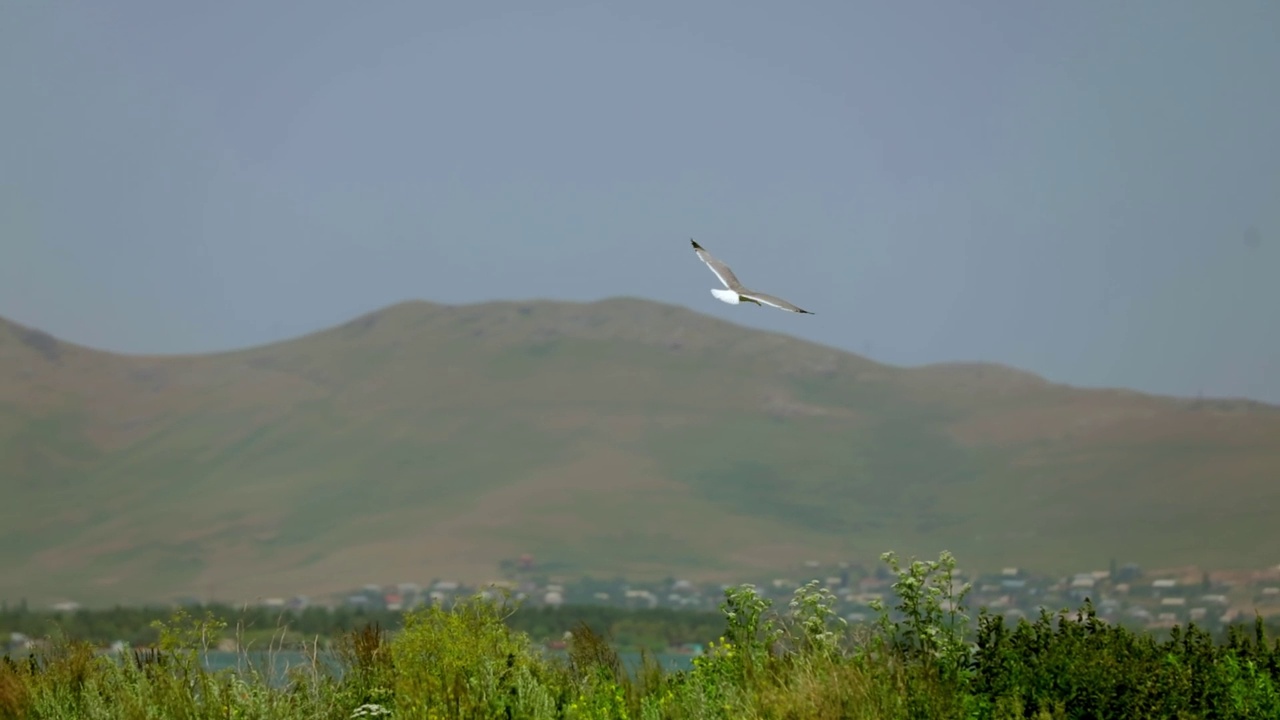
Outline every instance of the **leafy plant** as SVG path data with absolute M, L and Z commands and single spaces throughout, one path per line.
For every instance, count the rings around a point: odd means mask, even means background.
M 1268 638 L 1261 617 L 1251 633 L 1237 627 L 1219 640 L 1194 625 L 1174 629 L 1164 640 L 1100 620 L 1088 599 L 1076 612 L 1042 613 L 1012 625 L 984 610 L 977 615 L 972 642 L 964 601 L 969 587 L 955 583 L 953 557 L 899 564 L 893 553 L 884 554 L 896 600 L 890 609 L 878 604 L 875 623 L 851 626 L 834 612 L 834 595 L 815 581 L 799 587 L 781 613 L 750 584 L 728 588 L 721 606 L 722 631 L 688 670 L 665 671 L 647 656 L 633 673 L 623 663 L 606 630 L 584 621 L 572 627 L 565 659 L 548 657 L 526 632 L 512 628 L 510 598 L 476 595 L 449 607 L 435 605 L 406 613 L 402 628 L 387 631 L 374 621 L 346 633 L 337 645 L 335 673 L 323 670 L 314 645 L 309 664 L 281 679 L 249 662 L 214 673 L 200 658 L 227 630 L 218 617 L 178 612 L 152 627 L 157 646 L 110 655 L 62 635 L 29 657 L 0 660 L 0 720 L 60 718 L 309 719 L 398 718 L 586 718 L 642 720 L 689 718 L 961 718 L 968 720 L 1019 718 L 1280 718 L 1280 642 Z

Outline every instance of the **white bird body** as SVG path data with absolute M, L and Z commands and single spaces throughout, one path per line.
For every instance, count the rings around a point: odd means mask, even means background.
M 720 288 L 712 288 L 710 291 L 713 296 L 722 301 L 729 304 L 734 305 L 740 304 L 741 300 L 738 292 L 732 290 Z
M 692 247 L 698 256 L 725 286 L 724 290 L 716 287 L 710 290 L 712 295 L 723 302 L 733 305 L 737 305 L 745 301 L 761 305 L 767 305 L 791 312 L 803 314 L 814 314 L 780 298 L 745 288 L 727 265 L 717 259 L 691 238 Z

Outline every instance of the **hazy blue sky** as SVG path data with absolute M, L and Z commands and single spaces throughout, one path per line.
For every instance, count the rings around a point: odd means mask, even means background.
M 123 352 L 198 351 L 253 344 L 310 331 L 409 297 L 454 303 L 501 299 L 642 296 L 907 364 L 990 359 L 1077 384 L 1280 399 L 1280 1 L 1078 0 L 1071 2 L 489 2 L 78 2 L 6 0 L 0 9 L 0 314 L 78 342 Z M 744 281 L 816 311 L 813 317 L 718 303 L 707 291 L 717 283 L 688 248 L 691 236 L 730 263 Z

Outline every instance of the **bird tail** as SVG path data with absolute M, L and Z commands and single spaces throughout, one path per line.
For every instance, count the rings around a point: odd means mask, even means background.
M 733 305 L 740 304 L 740 298 L 738 292 L 729 289 L 713 288 L 710 291 L 715 297 L 723 302 Z

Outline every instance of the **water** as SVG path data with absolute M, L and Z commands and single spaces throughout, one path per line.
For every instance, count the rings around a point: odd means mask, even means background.
M 266 677 L 274 686 L 282 684 L 291 668 L 300 667 L 309 668 L 312 663 L 310 656 L 298 651 L 281 651 L 271 652 L 261 651 L 243 652 L 208 651 L 205 656 L 205 667 L 211 670 L 236 669 L 248 670 L 250 666 Z M 658 653 L 651 656 L 666 670 L 691 669 L 693 656 L 689 654 Z M 335 657 L 330 653 L 321 652 L 316 659 L 322 669 L 327 667 L 335 676 L 340 676 L 342 668 Z M 634 673 L 640 667 L 641 657 L 638 652 L 618 652 L 619 658 L 628 672 Z M 551 657 L 565 657 L 565 651 L 547 650 L 545 654 Z

